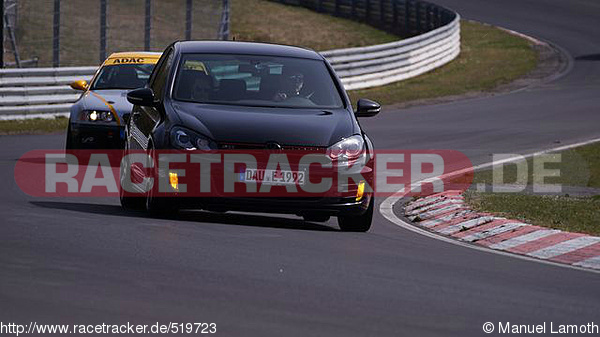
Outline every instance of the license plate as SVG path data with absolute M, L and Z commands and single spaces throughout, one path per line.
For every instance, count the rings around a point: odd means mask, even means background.
M 271 185 L 304 185 L 305 181 L 305 172 L 301 171 L 275 170 L 247 169 L 245 170 L 247 171 L 239 173 L 241 182 L 259 182 Z

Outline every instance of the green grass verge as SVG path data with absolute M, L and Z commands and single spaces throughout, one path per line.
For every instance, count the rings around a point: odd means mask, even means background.
M 363 97 L 373 99 L 385 105 L 491 90 L 500 85 L 512 82 L 535 68 L 539 57 L 528 41 L 491 26 L 463 21 L 461 25 L 461 53 L 457 59 L 442 67 L 419 77 L 376 88 L 348 92 L 353 102 Z M 232 0 L 232 31 L 237 40 L 269 42 L 303 46 L 321 51 L 331 49 L 383 43 L 400 39 L 367 25 L 319 13 L 299 7 L 289 6 L 262 0 Z
M 58 117 L 53 119 L 44 119 L 38 118 L 34 119 L 16 120 L 0 121 L 0 135 L 24 134 L 47 133 L 65 131 L 68 124 L 68 118 L 64 117 Z
M 500 172 L 503 178 L 501 183 L 512 184 L 519 182 L 525 182 L 532 185 L 535 180 L 541 181 L 541 169 L 552 170 L 559 170 L 559 175 L 556 177 L 546 177 L 543 182 L 546 184 L 561 184 L 571 186 L 578 186 L 600 188 L 600 143 L 597 143 L 547 155 L 538 156 L 537 159 L 529 158 L 526 161 L 526 165 L 521 161 L 521 171 L 519 172 L 519 164 L 506 164 L 501 167 L 496 168 L 496 173 L 498 178 Z M 476 172 L 474 178 L 474 183 L 479 183 L 494 184 L 494 169 L 489 169 L 480 172 Z M 543 163 L 545 159 L 560 161 L 555 163 L 551 162 Z
M 538 225 L 569 231 L 600 235 L 600 195 L 589 197 L 551 196 L 508 193 L 486 193 L 468 192 L 466 196 L 467 202 L 477 210 L 488 212 Z M 600 188 L 600 142 L 589 145 L 560 152 L 560 163 L 545 163 L 545 169 L 551 169 L 560 170 L 560 176 L 546 178 L 543 183 Z M 527 171 L 523 170 L 521 181 L 525 181 L 529 184 L 534 183 L 535 174 L 542 165 L 531 158 L 526 161 L 527 165 Z M 502 170 L 505 184 L 517 183 L 517 165 L 510 164 L 496 170 Z M 493 169 L 475 173 L 474 183 L 493 184 Z M 554 153 L 554 159 L 558 158 Z
M 418 77 L 380 87 L 349 92 L 353 102 L 360 98 L 369 98 L 384 104 L 406 103 L 411 101 L 438 98 L 445 96 L 460 95 L 472 92 L 483 92 L 491 90 L 500 85 L 509 83 L 527 74 L 536 67 L 538 60 L 538 54 L 532 47 L 529 41 L 513 35 L 494 27 L 473 22 L 461 21 L 461 53 L 456 59 L 444 66 Z
M 578 198 L 562 196 L 548 196 L 513 194 L 494 193 L 467 193 L 467 202 L 475 209 L 500 215 L 508 218 L 521 220 L 536 225 L 568 231 L 600 235 L 600 198 L 596 197 L 586 198 Z
M 285 5 L 273 2 L 261 0 L 232 0 L 231 5 L 231 29 L 234 39 L 243 41 L 267 42 L 301 46 L 320 51 L 332 49 L 362 46 L 390 42 L 398 40 L 397 36 L 387 33 L 364 24 L 323 14 L 301 7 Z

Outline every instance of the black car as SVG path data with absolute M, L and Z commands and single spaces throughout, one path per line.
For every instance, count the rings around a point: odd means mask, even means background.
M 130 91 L 127 98 L 134 106 L 126 130 L 126 149 L 153 151 L 161 149 L 198 150 L 243 149 L 323 149 L 332 153 L 348 153 L 352 150 L 366 156 L 372 153 L 373 145 L 358 123 L 357 117 L 375 116 L 381 108 L 376 102 L 364 99 L 358 100 L 358 107 L 355 113 L 342 84 L 327 61 L 317 52 L 303 48 L 271 44 L 224 41 L 179 41 L 167 47 L 152 74 L 146 87 Z M 151 211 L 164 211 L 179 208 L 195 208 L 216 211 L 242 211 L 297 214 L 309 221 L 326 221 L 332 216 L 337 216 L 340 229 L 348 231 L 366 231 L 370 228 L 374 206 L 373 191 L 361 192 L 356 196 L 342 197 L 284 198 L 228 198 L 224 197 L 164 199 L 152 196 L 150 192 L 142 199 L 121 194 L 121 204 L 127 208 L 146 208 Z

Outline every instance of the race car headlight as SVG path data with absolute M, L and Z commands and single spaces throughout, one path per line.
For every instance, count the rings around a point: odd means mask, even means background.
M 80 113 L 80 120 L 84 121 L 93 122 L 106 122 L 108 123 L 115 122 L 115 119 L 113 113 L 109 111 L 95 110 L 85 110 Z
M 171 143 L 177 148 L 188 150 L 210 150 L 214 148 L 214 143 L 209 139 L 197 133 L 187 129 L 180 127 L 174 127 L 170 132 Z
M 328 150 L 328 154 L 331 159 L 335 161 L 348 161 L 355 160 L 366 154 L 365 153 L 365 146 L 363 137 L 359 135 L 355 135 L 348 138 L 346 138 L 329 147 Z

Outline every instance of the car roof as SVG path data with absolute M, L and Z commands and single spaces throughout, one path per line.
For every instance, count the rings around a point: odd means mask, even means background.
M 235 41 L 180 41 L 175 43 L 182 53 L 207 53 L 230 54 L 266 55 L 272 56 L 293 57 L 322 60 L 323 58 L 320 54 L 310 49 L 292 46 L 266 43 L 247 42 Z
M 156 52 L 136 51 L 131 51 L 129 52 L 117 52 L 110 54 L 109 58 L 131 57 L 148 57 L 159 58 L 162 54 L 162 52 Z

